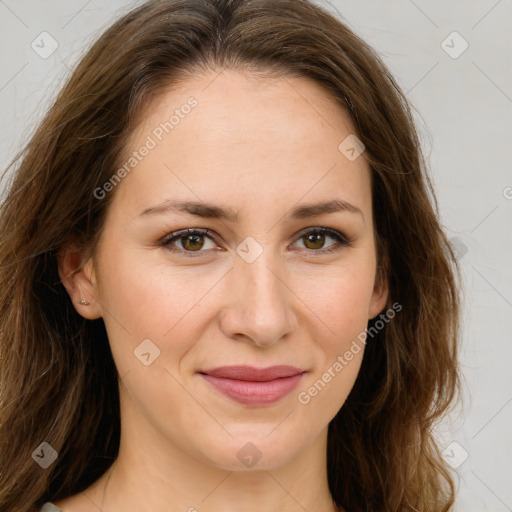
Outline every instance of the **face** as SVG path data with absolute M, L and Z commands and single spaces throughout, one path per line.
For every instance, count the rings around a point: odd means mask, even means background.
M 228 70 L 195 76 L 157 99 L 132 135 L 126 149 L 126 171 L 104 188 L 113 196 L 96 254 L 83 269 L 92 279 L 81 281 L 80 292 L 92 304 L 77 307 L 86 318 L 103 317 L 120 378 L 122 421 L 144 431 L 147 444 L 156 440 L 208 464 L 231 470 L 247 470 L 256 459 L 259 468 L 273 468 L 290 462 L 313 445 L 345 402 L 358 374 L 364 350 L 361 340 L 369 319 L 383 311 L 387 296 L 386 286 L 376 283 L 376 253 L 372 218 L 370 170 L 364 156 L 348 159 L 337 147 L 355 130 L 348 116 L 319 85 L 304 78 L 257 79 L 242 72 Z M 224 366 L 262 368 L 291 366 L 261 373 L 237 369 L 213 371 Z

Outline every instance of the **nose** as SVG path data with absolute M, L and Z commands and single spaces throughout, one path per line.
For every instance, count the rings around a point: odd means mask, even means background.
M 229 298 L 220 314 L 220 322 L 223 333 L 230 338 L 245 341 L 261 347 L 272 346 L 294 331 L 297 324 L 297 318 L 294 309 L 294 296 L 285 271 L 272 256 L 270 249 L 266 248 L 255 261 L 250 263 L 237 255 L 234 266 L 227 276 L 226 288 L 229 292 Z

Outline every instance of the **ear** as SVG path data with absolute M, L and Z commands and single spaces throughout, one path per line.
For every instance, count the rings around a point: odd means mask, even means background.
M 389 285 L 388 276 L 389 262 L 386 256 L 381 266 L 380 264 L 377 269 L 373 292 L 371 297 L 369 309 L 368 318 L 371 319 L 382 313 L 388 300 L 389 292 Z
M 69 242 L 60 249 L 57 256 L 59 275 L 62 283 L 66 289 L 77 312 L 86 319 L 92 320 L 102 317 L 102 312 L 99 300 L 99 292 L 95 276 L 92 257 L 88 256 L 85 249 L 80 248 L 75 242 Z

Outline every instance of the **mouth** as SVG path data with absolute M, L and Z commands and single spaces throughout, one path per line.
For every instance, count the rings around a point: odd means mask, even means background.
M 202 371 L 198 373 L 220 393 L 237 402 L 247 405 L 264 405 L 276 402 L 288 395 L 298 384 L 306 372 L 300 368 L 282 365 L 259 369 L 248 366 L 231 366 Z

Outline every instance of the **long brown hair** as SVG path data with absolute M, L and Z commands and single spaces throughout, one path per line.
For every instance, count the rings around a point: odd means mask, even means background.
M 118 166 L 126 141 L 150 99 L 191 73 L 209 69 L 247 69 L 267 76 L 302 76 L 323 85 L 350 115 L 371 168 L 374 218 L 378 247 L 379 275 L 389 281 L 389 305 L 399 302 L 403 309 L 368 341 L 359 375 L 347 400 L 328 428 L 328 482 L 334 502 L 349 511 L 448 511 L 454 502 L 454 478 L 433 435 L 433 427 L 450 409 L 461 389 L 457 358 L 459 297 L 457 262 L 439 223 L 438 209 L 408 102 L 376 52 L 360 39 L 343 22 L 307 0 L 164 0 L 147 2 L 122 17 L 93 44 L 70 77 L 29 142 L 4 173 L 7 184 L 0 211 L 0 441 L 2 448 L 0 471 L 0 510 L 30 512 L 47 500 L 57 500 L 81 492 L 105 472 L 117 456 L 120 434 L 118 377 L 102 319 L 87 321 L 76 312 L 58 276 L 57 252 L 70 238 L 94 251 L 113 192 L 99 201 L 93 192 L 109 180 Z M 59 453 L 55 463 L 44 469 L 34 462 L 32 452 L 44 441 Z

